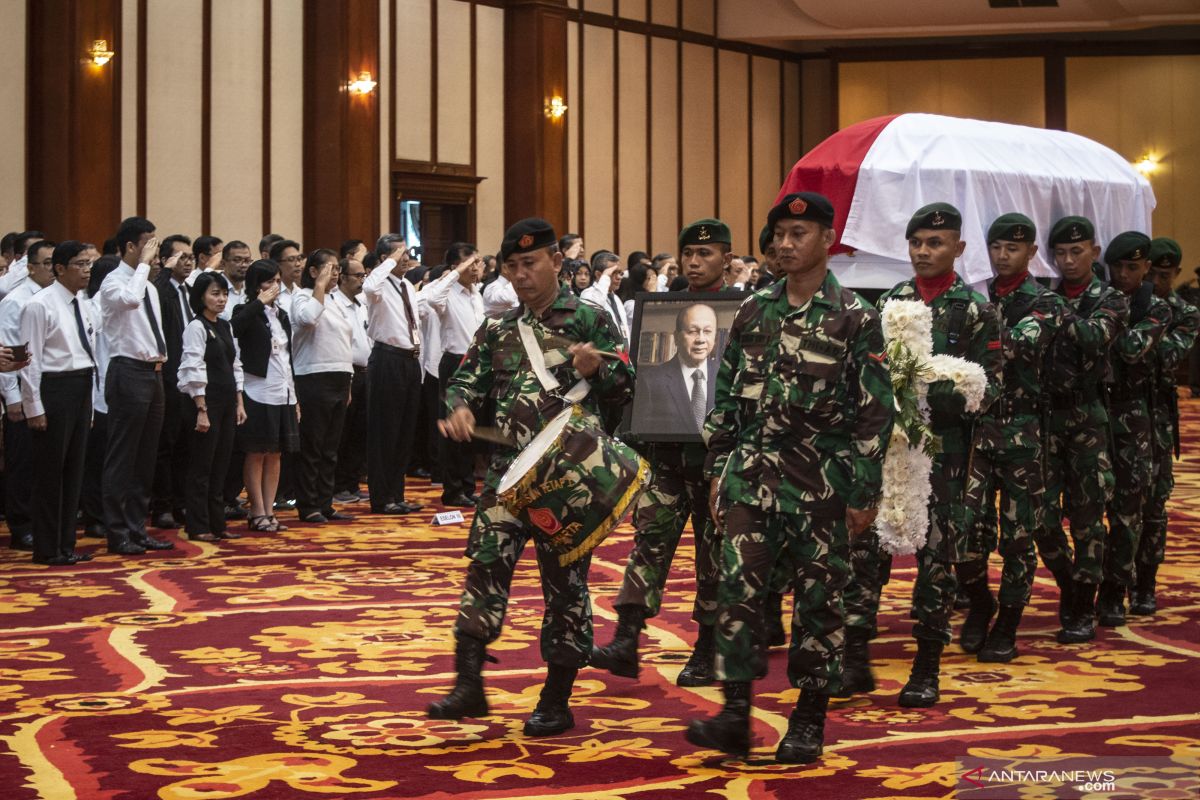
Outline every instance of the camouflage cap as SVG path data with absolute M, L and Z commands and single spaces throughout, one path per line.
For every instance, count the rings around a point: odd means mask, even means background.
M 1095 240 L 1095 231 L 1093 223 L 1084 216 L 1067 216 L 1058 220 L 1050 229 L 1048 243 L 1050 247 L 1060 244 L 1074 243 Z
M 1104 253 L 1104 263 L 1111 265 L 1119 261 L 1148 259 L 1151 241 L 1149 237 L 1138 231 L 1127 231 L 1119 234 L 1109 243 Z
M 990 226 L 987 233 L 987 241 L 989 245 L 995 241 L 1001 240 L 1022 243 L 1034 243 L 1036 239 L 1036 228 L 1031 219 L 1021 213 L 1006 213 L 997 218 Z
M 1182 260 L 1182 251 L 1180 245 L 1173 239 L 1166 237 L 1157 237 L 1150 242 L 1149 257 L 1152 267 L 1167 268 L 1174 269 L 1180 267 Z
M 549 222 L 540 218 L 526 218 L 512 225 L 505 233 L 500 250 L 500 259 L 504 261 L 514 254 L 533 251 L 553 245 L 557 245 L 557 237 L 553 228 Z
M 916 211 L 910 220 L 906 229 L 905 238 L 911 238 L 914 232 L 920 229 L 961 231 L 962 221 L 961 212 L 951 204 L 943 202 L 935 202 L 922 207 Z
M 834 212 L 832 204 L 826 196 L 813 192 L 798 192 L 787 195 L 768 212 L 767 227 L 773 231 L 776 223 L 783 219 L 810 220 L 829 228 L 833 228 Z
M 689 245 L 701 245 L 717 243 L 732 244 L 732 236 L 729 227 L 719 219 L 711 218 L 704 218 L 691 223 L 683 228 L 679 235 L 678 243 L 680 249 Z

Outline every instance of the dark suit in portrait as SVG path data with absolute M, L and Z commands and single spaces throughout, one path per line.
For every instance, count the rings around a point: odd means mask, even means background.
M 638 369 L 633 408 L 633 429 L 638 432 L 681 435 L 702 433 L 700 426 L 696 423 L 692 400 L 692 386 L 685 383 L 683 368 L 678 354 L 663 363 Z M 714 354 L 706 360 L 706 389 L 704 413 L 708 413 L 714 406 L 718 361 Z

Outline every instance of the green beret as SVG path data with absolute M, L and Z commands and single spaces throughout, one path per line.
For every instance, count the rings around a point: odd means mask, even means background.
M 1144 234 L 1136 231 L 1126 231 L 1116 236 L 1108 245 L 1104 253 L 1104 260 L 1106 264 L 1111 265 L 1124 260 L 1140 260 L 1149 258 L 1151 239 Z
M 911 218 L 906 229 L 905 238 L 911 238 L 914 232 L 921 229 L 961 231 L 962 215 L 954 206 L 943 202 L 937 202 L 922 207 Z
M 787 195 L 768 212 L 767 227 L 773 233 L 776 222 L 785 219 L 809 220 L 829 228 L 833 228 L 834 212 L 832 204 L 825 196 L 812 192 L 800 192 Z
M 694 222 L 684 227 L 679 234 L 679 249 L 691 245 L 704 245 L 716 243 L 732 244 L 732 236 L 729 227 L 719 219 L 711 218 L 705 218 Z
M 1093 223 L 1087 218 L 1080 216 L 1066 216 L 1055 222 L 1050 231 L 1048 243 L 1051 248 L 1056 245 L 1095 240 L 1095 231 Z
M 500 251 L 500 257 L 503 262 L 514 254 L 529 252 L 557 244 L 557 237 L 553 228 L 549 222 L 540 218 L 526 218 L 516 223 L 507 230 L 504 236 Z
M 1180 267 L 1182 260 L 1182 249 L 1176 241 L 1167 237 L 1157 237 L 1150 242 L 1149 257 L 1152 267 L 1168 268 L 1173 269 Z
M 773 242 L 773 231 L 772 226 L 765 225 L 760 232 L 758 239 L 758 243 L 760 252 L 765 255 L 768 249 Z
M 1036 239 L 1036 228 L 1033 222 L 1025 215 L 1018 213 L 1007 213 L 997 218 L 988 229 L 986 241 L 989 245 L 993 242 L 998 240 L 1011 241 L 1021 243 L 1034 243 Z

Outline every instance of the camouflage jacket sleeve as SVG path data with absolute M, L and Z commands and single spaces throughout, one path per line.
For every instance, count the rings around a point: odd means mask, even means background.
M 1163 370 L 1173 370 L 1186 358 L 1190 352 L 1200 327 L 1200 311 L 1177 296 L 1172 299 L 1172 320 L 1170 326 L 1159 344 L 1158 351 Z
M 977 306 L 979 313 L 972 326 L 968 358 L 983 367 L 987 377 L 988 385 L 979 409 L 980 413 L 986 412 L 1002 392 L 1004 357 L 1002 338 L 1003 323 L 995 306 L 987 302 L 982 302 Z
M 1113 349 L 1115 355 L 1126 363 L 1133 364 L 1141 362 L 1157 345 L 1165 333 L 1171 321 L 1170 307 L 1166 302 L 1155 298 L 1144 317 L 1132 324 L 1128 328 L 1117 340 Z
M 865 312 L 862 326 L 854 344 L 853 353 L 854 384 L 850 389 L 856 400 L 852 457 L 853 469 L 853 486 L 846 502 L 849 507 L 860 509 L 875 508 L 882 496 L 882 467 L 894 423 L 894 400 L 891 379 L 885 356 L 885 344 L 879 313 L 864 302 Z
M 489 319 L 476 331 L 473 341 L 464 357 L 463 362 L 450 379 L 446 390 L 445 403 L 447 411 L 452 411 L 461 405 L 476 411 L 482 399 L 488 395 L 493 381 L 492 360 L 493 338 L 500 321 Z
M 1047 291 L 1040 294 L 1031 307 L 1028 314 L 1020 319 L 1015 326 L 1003 329 L 1004 360 L 1037 365 L 1061 322 L 1061 303 L 1056 296 Z
M 620 354 L 620 359 L 603 358 L 599 371 L 589 381 L 598 400 L 606 406 L 620 407 L 632 401 L 635 378 L 635 372 L 622 342 L 607 313 L 582 305 L 576 313 L 581 317 L 586 314 L 591 318 L 586 323 L 590 330 L 581 331 L 580 341 L 591 342 L 597 350 Z
M 1127 326 L 1129 321 L 1129 304 L 1124 294 L 1117 291 L 1107 291 L 1087 317 L 1079 316 L 1068 307 L 1066 312 L 1067 316 L 1064 326 L 1067 335 L 1087 359 L 1097 358 L 1106 352 Z
M 742 332 L 755 307 L 755 302 L 752 296 L 740 308 L 730 329 L 728 342 L 723 352 L 717 378 L 714 407 L 709 413 L 704 428 L 704 436 L 708 451 L 705 467 L 705 475 L 710 479 L 719 477 L 724 471 L 726 464 L 738 441 L 739 425 L 739 411 L 737 399 L 732 393 L 732 383 L 743 359 Z

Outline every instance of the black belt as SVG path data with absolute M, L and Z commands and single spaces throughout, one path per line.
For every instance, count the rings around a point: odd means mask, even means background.
M 161 372 L 163 367 L 163 361 L 145 361 L 123 356 L 114 356 L 110 361 L 126 364 L 135 368 L 148 371 Z
M 1092 387 L 1065 392 L 1055 392 L 1050 395 L 1050 403 L 1055 410 L 1065 410 L 1087 405 L 1099 399 L 1099 391 Z
M 82 369 L 54 372 L 46 372 L 42 374 L 42 380 L 82 377 L 90 378 L 93 372 L 93 368 L 82 368 Z
M 373 348 L 386 352 L 413 358 L 415 359 L 419 358 L 420 348 L 406 349 L 376 341 Z

